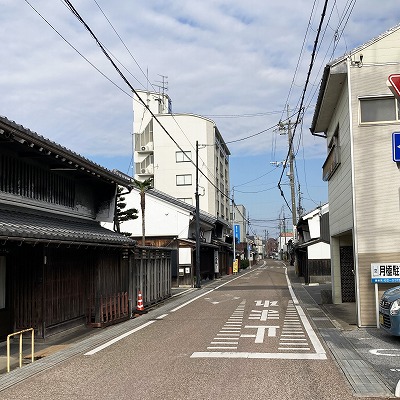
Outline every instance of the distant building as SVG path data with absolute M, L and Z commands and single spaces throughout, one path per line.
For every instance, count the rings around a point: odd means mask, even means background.
M 329 204 L 325 204 L 302 216 L 299 220 L 297 227 L 298 240 L 294 246 L 297 264 L 297 271 L 299 275 L 304 277 L 306 283 L 322 283 L 331 282 L 331 278 L 330 257 L 331 257 L 329 239 Z
M 326 139 L 327 157 L 323 165 L 323 180 L 328 181 L 330 241 L 333 303 L 355 302 L 358 326 L 377 326 L 377 297 L 394 283 L 381 283 L 377 294 L 371 279 L 372 263 L 392 264 L 400 261 L 398 238 L 400 233 L 399 186 L 399 163 L 392 160 L 392 133 L 400 130 L 399 102 L 393 95 L 387 85 L 388 75 L 399 72 L 400 48 L 400 25 L 397 26 L 326 65 L 324 72 L 310 132 Z
M 235 232 L 236 243 L 246 243 L 246 239 L 248 228 L 248 221 L 246 217 L 246 208 L 242 205 L 236 205 L 235 203 L 234 207 L 231 207 L 232 216 L 231 219 L 234 224 L 237 225 Z
M 139 99 L 135 96 L 133 104 L 134 116 L 134 145 L 135 179 L 142 181 L 149 178 L 153 178 L 154 188 L 172 196 L 191 205 L 195 205 L 196 179 L 196 140 L 198 143 L 198 152 L 200 209 L 222 219 L 229 221 L 230 217 L 230 201 L 229 158 L 230 153 L 216 125 L 212 120 L 198 115 L 188 114 L 172 114 L 170 98 L 165 94 L 143 91 L 138 91 Z M 146 104 L 155 116 L 155 118 L 143 104 L 142 101 Z
M 195 207 L 177 199 L 156 189 L 149 189 L 145 195 L 145 246 L 170 247 L 176 249 L 177 253 L 172 268 L 172 286 L 191 286 L 196 273 L 195 267 L 196 256 Z M 204 212 L 200 212 L 200 274 L 202 279 L 209 279 L 230 273 L 229 268 L 232 264 L 232 258 L 231 243 L 226 242 L 230 235 L 230 226 L 214 216 Z M 127 232 L 140 243 L 142 235 L 141 218 L 122 222 L 120 228 L 122 232 Z M 125 201 L 128 208 L 135 207 L 140 203 L 140 190 L 134 187 L 130 192 L 124 195 Z M 107 228 L 112 229 L 112 224 L 104 224 Z
M 279 258 L 282 259 L 287 260 L 288 258 L 288 252 L 291 242 L 292 244 L 293 238 L 293 232 L 291 231 L 289 232 L 281 232 L 279 237 L 278 240 L 278 248 Z
M 247 237 L 248 243 L 249 255 L 249 259 L 252 260 L 256 261 L 264 257 L 265 251 L 265 242 L 261 236 L 253 235 L 255 236 L 249 236 Z

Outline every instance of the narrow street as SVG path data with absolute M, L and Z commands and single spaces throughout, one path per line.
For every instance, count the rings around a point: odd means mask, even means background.
M 285 267 L 280 262 L 268 260 L 260 266 L 241 272 L 235 279 L 222 283 L 216 282 L 189 299 L 183 296 L 180 303 L 172 308 L 167 305 L 151 312 L 154 316 L 133 329 L 102 343 L 95 343 L 92 348 L 0 392 L 1 399 L 167 399 L 353 399 L 353 393 L 349 384 L 314 329 L 290 286 Z

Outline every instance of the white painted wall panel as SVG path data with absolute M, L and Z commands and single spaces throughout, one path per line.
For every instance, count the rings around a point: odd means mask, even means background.
M 321 242 L 316 244 L 312 245 L 307 248 L 308 252 L 308 258 L 309 260 L 318 259 L 330 259 L 331 254 L 330 253 L 330 244 L 329 244 Z
M 400 131 L 400 125 L 396 123 L 382 124 L 361 124 L 357 123 L 354 127 L 354 172 L 358 249 L 359 253 L 390 252 L 397 246 L 397 238 L 400 233 L 400 226 L 398 222 L 400 218 L 399 194 L 400 186 L 400 171 L 396 163 L 392 161 L 392 131 Z M 375 65 L 351 70 L 354 90 L 355 94 L 352 99 L 352 104 L 354 119 L 358 122 L 359 100 L 357 94 L 364 96 L 380 94 L 391 94 L 386 85 L 387 76 L 393 72 L 393 66 L 379 66 Z
M 348 230 L 352 229 L 353 222 L 352 211 L 352 190 L 351 167 L 350 125 L 348 97 L 348 87 L 346 82 L 342 91 L 342 93 L 328 131 L 328 135 L 327 144 L 331 139 L 339 123 L 339 136 L 341 164 L 331 178 L 328 183 L 330 223 L 331 236 L 337 235 Z
M 175 236 L 179 238 L 187 238 L 190 219 L 190 215 L 189 211 L 181 209 L 171 204 L 166 203 L 148 194 L 146 196 L 145 223 L 146 235 L 151 236 Z M 125 199 L 127 204 L 127 208 L 136 208 L 138 211 L 138 218 L 134 220 L 121 223 L 121 232 L 130 232 L 134 236 L 142 236 L 142 224 L 140 204 L 140 195 L 138 191 L 134 190 L 129 194 L 125 195 Z

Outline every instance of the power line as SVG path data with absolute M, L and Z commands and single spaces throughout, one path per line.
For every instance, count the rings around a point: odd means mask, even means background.
M 75 47 L 49 22 L 46 18 L 42 16 L 38 10 L 33 7 L 31 3 L 27 0 L 24 1 L 32 8 L 33 12 L 34 11 L 63 39 L 71 48 L 75 51 L 87 62 L 98 72 L 111 83 L 125 94 L 131 98 L 132 98 L 132 95 L 123 89 L 106 75 L 90 61 Z
M 324 17 L 325 17 L 328 0 L 325 0 L 325 2 L 318 29 L 316 38 L 314 44 L 313 50 L 311 56 L 311 60 L 306 80 L 301 98 L 300 104 L 299 111 L 297 115 L 297 119 L 294 126 L 294 130 L 289 144 L 289 147 L 286 158 L 286 162 L 287 162 L 291 153 L 297 125 L 301 117 L 301 113 L 304 112 L 303 108 L 303 104 L 307 88 L 311 73 L 314 63 L 315 55 Z M 284 170 L 283 169 L 279 180 L 278 185 L 281 195 L 289 209 L 291 209 L 283 192 L 281 187 L 281 183 L 283 175 Z
M 315 88 L 309 96 L 308 104 L 305 106 L 305 110 L 308 110 L 317 93 L 319 85 L 318 86 L 316 82 L 326 62 L 325 60 L 328 58 L 328 54 L 332 46 L 332 50 L 330 60 L 331 60 L 342 36 L 345 28 L 347 25 L 350 16 L 355 6 L 356 0 L 351 0 L 346 3 L 345 9 L 339 19 L 337 26 L 334 30 L 334 34 L 332 39 L 321 62 L 320 66 L 313 85 Z M 304 162 L 303 167 L 304 178 L 307 192 L 310 198 L 311 196 L 308 191 L 307 174 L 305 167 L 304 146 L 302 143 L 303 131 L 301 127 L 300 131 L 300 135 L 297 149 L 295 153 L 297 154 L 299 150 L 301 144 L 303 147 L 303 158 Z M 335 0 L 328 18 L 321 41 L 322 41 L 331 20 L 334 9 L 338 10 L 337 9 L 337 1 Z M 313 203 L 317 205 L 317 202 L 311 199 Z M 319 48 L 322 46 L 320 44 Z
M 278 167 L 279 166 L 275 166 L 277 167 L 270 171 L 269 171 L 266 173 L 258 177 L 244 183 L 236 185 L 233 186 L 236 188 L 242 186 L 244 186 L 248 184 L 258 180 L 275 171 Z
M 121 37 L 103 10 L 98 3 L 97 0 L 93 0 L 115 33 L 129 54 L 135 63 L 146 79 L 146 82 L 150 84 L 153 88 L 155 92 L 156 91 L 154 87 L 151 83 L 148 78 L 148 76 L 143 70 Z M 140 84 L 144 87 L 146 87 L 145 86 L 141 84 L 139 80 L 138 80 L 131 74 L 127 68 L 124 67 L 127 72 L 130 73 L 132 77 Z
M 226 144 L 236 143 L 237 142 L 246 140 L 254 137 L 271 130 L 275 129 L 278 126 L 276 125 L 275 125 L 271 127 L 256 133 L 239 139 L 226 142 Z
M 145 77 L 147 82 L 151 85 L 155 93 L 157 91 L 156 90 L 154 86 L 149 80 L 147 75 L 140 66 L 135 58 L 131 52 L 126 45 L 122 38 L 116 30 L 112 23 L 98 3 L 97 0 L 93 0 L 115 33 L 138 67 L 142 73 Z M 173 119 L 180 130 L 186 138 L 191 145 L 192 149 L 195 149 L 193 145 L 190 141 L 173 114 L 171 113 Z M 201 157 L 199 157 L 203 164 L 207 169 L 207 170 L 211 176 L 215 179 L 214 173 L 209 169 L 207 165 Z M 129 74 L 140 84 L 139 80 L 138 80 L 132 75 L 128 69 L 124 67 L 122 63 L 120 63 Z
M 276 189 L 276 186 L 273 186 L 273 187 L 262 190 L 254 191 L 244 191 L 236 190 L 236 192 L 244 194 L 255 194 L 265 192 Z
M 266 132 L 273 130 L 279 127 L 279 124 L 276 124 L 266 129 L 251 135 L 238 139 L 230 141 L 225 142 L 225 144 L 229 144 L 241 141 L 247 140 L 254 137 Z M 295 113 L 291 116 L 289 116 L 287 120 L 282 121 L 280 122 L 284 122 L 288 120 L 293 116 L 297 114 Z
M 94 33 L 91 29 L 79 14 L 72 4 L 69 0 L 63 0 L 73 14 L 82 24 L 85 28 L 90 34 L 100 48 L 103 53 L 123 80 L 139 100 L 140 103 L 148 110 L 151 115 L 161 128 L 167 135 L 177 147 L 180 151 L 185 152 L 181 147 L 171 135 L 145 102 L 139 95 L 112 59 L 101 42 L 98 39 Z M 212 186 L 224 197 L 231 200 L 229 196 L 228 196 L 217 187 L 204 173 L 204 172 L 199 169 L 199 171 Z M 191 159 L 190 161 L 194 166 L 195 164 Z
M 221 114 L 211 115 L 213 114 L 208 115 L 204 115 L 205 117 L 212 118 L 244 118 L 259 117 L 276 114 L 280 114 L 282 112 L 280 111 L 272 111 L 268 112 L 260 113 L 240 114 Z

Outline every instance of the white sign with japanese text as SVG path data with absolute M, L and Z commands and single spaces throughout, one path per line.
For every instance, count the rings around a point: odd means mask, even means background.
M 387 283 L 400 282 L 400 263 L 371 263 L 371 283 Z

